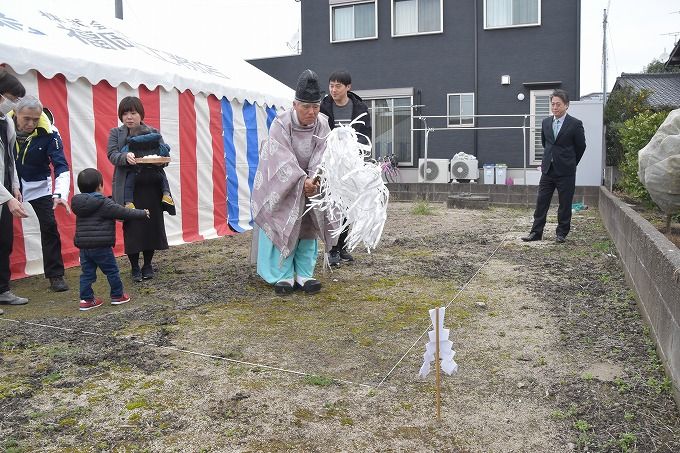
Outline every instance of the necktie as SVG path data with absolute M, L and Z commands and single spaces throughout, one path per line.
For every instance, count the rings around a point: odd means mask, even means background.
M 554 137 L 556 138 L 558 134 L 559 130 L 559 126 L 560 120 L 558 119 L 553 122 L 553 127 Z

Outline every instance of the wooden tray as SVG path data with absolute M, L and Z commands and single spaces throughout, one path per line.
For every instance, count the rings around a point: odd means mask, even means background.
M 138 158 L 136 159 L 136 163 L 141 164 L 163 164 L 171 162 L 171 158 L 169 157 L 141 157 L 143 158 Z

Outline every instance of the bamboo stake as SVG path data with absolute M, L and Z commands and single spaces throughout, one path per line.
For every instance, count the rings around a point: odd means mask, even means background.
M 439 308 L 437 306 L 435 316 L 435 332 L 436 352 L 435 356 L 436 374 L 436 399 L 437 421 L 441 423 L 441 405 L 440 382 L 440 350 L 439 321 Z

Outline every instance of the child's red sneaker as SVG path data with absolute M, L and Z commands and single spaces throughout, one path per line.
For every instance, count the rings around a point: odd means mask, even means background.
M 112 305 L 120 305 L 126 303 L 130 301 L 130 297 L 127 293 L 122 293 L 124 294 L 118 297 L 112 297 L 111 302 Z
M 88 300 L 81 300 L 79 304 L 79 310 L 81 311 L 85 311 L 98 307 L 103 304 L 103 301 L 99 298 L 95 297 L 94 299 Z

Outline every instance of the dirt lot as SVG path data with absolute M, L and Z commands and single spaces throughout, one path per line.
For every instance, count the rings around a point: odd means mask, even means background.
M 529 230 L 530 212 L 507 209 L 483 211 L 449 210 L 438 204 L 431 215 L 415 215 L 412 204 L 392 203 L 381 247 L 374 253 L 355 252 L 356 262 L 318 275 L 324 286 L 320 295 L 277 297 L 248 264 L 250 233 L 177 247 L 158 255 L 158 277 L 140 284 L 132 283 L 124 263 L 124 281 L 134 301 L 121 307 L 105 306 L 84 314 L 77 311 L 77 268 L 66 272 L 72 292 L 51 294 L 44 279 L 36 277 L 15 282 L 15 292 L 32 297 L 29 306 L 6 308 L 0 324 L 0 450 L 9 451 L 452 451 L 457 452 L 680 451 L 680 415 L 670 393 L 670 386 L 623 276 L 618 257 L 595 210 L 577 213 L 566 245 L 552 242 L 554 225 L 548 225 L 545 241 L 526 244 L 517 239 Z M 449 304 L 445 323 L 452 333 L 460 373 L 443 377 L 441 424 L 434 419 L 434 374 L 422 381 L 417 376 L 424 350 L 422 335 L 428 328 L 427 308 Z M 96 283 L 100 295 L 107 295 L 105 278 Z

